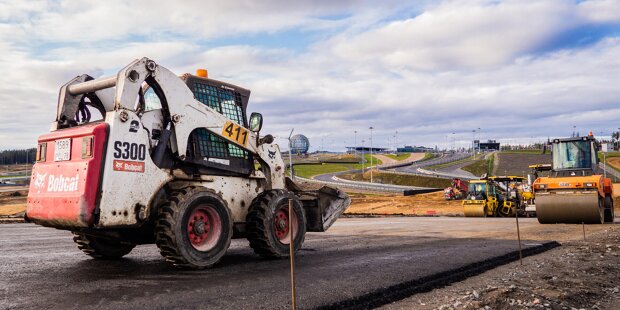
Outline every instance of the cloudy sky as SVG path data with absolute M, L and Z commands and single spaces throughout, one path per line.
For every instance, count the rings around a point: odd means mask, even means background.
M 84 73 L 101 76 L 113 74 L 134 59 L 146 56 L 180 74 L 207 67 L 211 77 L 252 89 L 249 110 L 261 112 L 265 117 L 264 132 L 286 137 L 291 128 L 309 137 L 314 149 L 342 150 L 344 146 L 353 144 L 356 129 L 358 145 L 363 138 L 368 142 L 369 126 L 374 126 L 374 145 L 391 147 L 397 130 L 398 143 L 443 147 L 452 143 L 465 145 L 472 139 L 472 129 L 481 129 L 477 137 L 515 143 L 570 135 L 575 125 L 578 131 L 607 135 L 620 125 L 620 0 L 560 1 L 354 1 L 246 1 L 169 1 L 155 6 L 152 1 L 36 1 L 0 0 L 0 149 L 34 146 L 38 135 L 47 131 L 54 117 L 59 87 L 74 76 Z

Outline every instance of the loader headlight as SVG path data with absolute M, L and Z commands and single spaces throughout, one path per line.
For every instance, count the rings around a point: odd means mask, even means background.
M 537 189 L 544 189 L 546 188 L 546 184 L 539 184 L 535 186 Z
M 83 159 L 88 158 L 92 158 L 93 156 L 93 141 L 94 137 L 93 136 L 89 136 L 87 137 L 83 137 L 82 142 L 82 157 Z
M 43 143 L 39 143 L 37 147 L 36 160 L 38 162 L 44 162 L 46 159 L 47 143 L 45 142 L 41 142 Z
M 594 183 L 585 183 L 585 186 L 588 187 L 594 187 L 595 186 Z

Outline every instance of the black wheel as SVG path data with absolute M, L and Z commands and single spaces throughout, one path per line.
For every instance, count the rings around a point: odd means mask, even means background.
M 122 242 L 118 240 L 92 236 L 77 232 L 73 232 L 74 235 L 73 240 L 81 251 L 90 256 L 97 259 L 118 259 L 130 253 L 135 246 L 134 244 Z
M 503 204 L 503 202 L 500 206 L 499 204 L 498 207 L 496 209 L 496 213 L 497 217 L 510 217 L 511 212 L 511 208 L 505 208 Z
M 598 199 L 599 218 L 594 224 L 604 224 L 605 220 L 605 208 L 604 203 L 605 205 L 604 199 L 599 196 Z
M 264 257 L 273 258 L 281 258 L 289 256 L 290 248 L 290 240 L 293 239 L 294 251 L 298 251 L 301 247 L 305 238 L 306 226 L 306 221 L 304 211 L 301 203 L 297 197 L 292 193 L 285 190 L 268 190 L 256 197 L 251 205 L 246 219 L 247 223 L 248 239 L 254 252 Z M 289 198 L 293 200 L 293 212 L 291 218 L 289 218 L 288 205 Z M 292 239 L 290 227 L 293 230 Z
M 232 236 L 232 222 L 229 210 L 219 195 L 205 188 L 189 187 L 172 192 L 165 203 L 159 207 L 157 221 L 155 230 L 156 244 L 160 250 L 161 255 L 171 264 L 180 267 L 199 269 L 211 266 L 218 262 L 226 252 L 230 244 Z
M 612 200 L 611 196 L 607 195 L 605 199 L 604 221 L 607 223 L 613 223 L 614 221 L 615 214 L 614 213 L 613 198 Z

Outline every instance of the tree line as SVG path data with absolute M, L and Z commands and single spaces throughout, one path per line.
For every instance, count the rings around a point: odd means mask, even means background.
M 0 164 L 4 165 L 33 163 L 35 162 L 36 152 L 36 148 L 29 148 L 31 149 L 8 150 L 0 151 Z

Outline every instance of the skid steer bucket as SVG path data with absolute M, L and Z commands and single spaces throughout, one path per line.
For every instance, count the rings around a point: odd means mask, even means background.
M 286 187 L 297 195 L 302 203 L 306 214 L 307 225 L 307 231 L 314 232 L 324 232 L 344 213 L 351 203 L 350 197 L 344 192 L 336 188 L 329 186 L 323 186 L 317 190 L 306 190 L 301 188 L 294 182 L 290 178 L 286 178 Z

